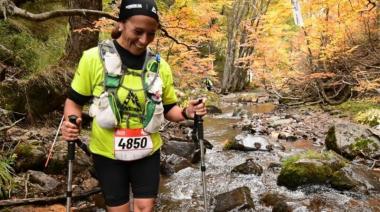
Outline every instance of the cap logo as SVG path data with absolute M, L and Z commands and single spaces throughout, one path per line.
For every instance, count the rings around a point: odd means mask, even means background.
M 132 5 L 128 5 L 124 8 L 127 9 L 131 9 L 142 8 L 142 4 L 130 4 Z
M 157 11 L 155 7 L 153 6 L 151 11 L 154 13 L 157 13 Z

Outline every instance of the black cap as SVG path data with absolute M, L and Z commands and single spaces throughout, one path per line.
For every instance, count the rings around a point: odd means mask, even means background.
M 145 15 L 153 18 L 158 22 L 159 22 L 158 9 L 156 4 L 154 0 L 122 0 L 120 7 L 119 20 L 120 21 L 126 20 L 127 19 L 132 16 L 137 15 Z

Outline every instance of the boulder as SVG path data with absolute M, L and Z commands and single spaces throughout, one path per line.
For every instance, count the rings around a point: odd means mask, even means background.
M 338 123 L 331 127 L 328 131 L 325 141 L 326 149 L 334 151 L 351 160 L 358 156 L 366 158 L 372 158 L 372 156 L 380 154 L 380 143 L 379 136 L 376 135 L 376 131 L 367 127 L 366 126 L 352 123 Z
M 344 190 L 357 191 L 366 194 L 371 191 L 378 192 L 380 191 L 380 174 L 376 173 L 365 166 L 361 165 L 348 164 L 347 160 L 332 151 L 321 153 L 310 152 L 294 156 L 288 159 L 284 162 L 279 177 L 278 175 L 277 184 L 285 186 L 290 189 L 293 190 L 300 186 L 314 184 L 321 184 L 328 185 L 338 190 Z
M 14 167 L 16 172 L 24 172 L 28 170 L 43 170 L 44 165 L 46 158 L 47 153 L 44 148 L 38 140 L 31 140 L 27 141 L 21 142 L 16 146 L 15 151 L 16 156 L 17 154 L 17 159 L 15 162 Z
M 232 172 L 234 172 L 242 174 L 252 174 L 260 176 L 263 172 L 263 167 L 258 164 L 250 158 L 251 159 L 247 159 L 246 162 L 237 166 L 232 169 Z
M 349 190 L 358 191 L 367 194 L 368 192 L 372 192 L 379 193 L 380 191 L 380 174 L 374 172 L 367 167 L 363 165 L 357 165 L 351 164 L 347 166 L 334 173 L 331 179 L 331 186 L 338 190 Z
M 334 172 L 339 170 L 346 165 L 345 161 L 342 157 L 331 151 L 322 153 L 317 153 L 312 151 L 308 151 L 308 152 L 293 156 L 284 161 L 282 167 L 281 171 L 277 179 L 277 184 L 283 186 L 287 187 L 289 189 L 294 190 L 303 185 L 316 184 L 328 184 L 330 179 Z
M 169 155 L 174 154 L 182 157 L 188 159 L 186 160 L 191 160 L 195 151 L 196 146 L 195 145 L 193 142 L 184 142 L 172 141 L 168 141 L 167 143 L 166 141 L 162 147 L 161 152 L 166 155 Z
M 243 133 L 236 136 L 235 139 L 236 142 L 244 147 L 244 150 L 251 151 L 257 150 L 266 151 L 270 151 L 273 149 L 273 145 L 269 143 L 269 141 L 266 137 L 262 136 L 260 136 L 249 134 Z
M 30 175 L 30 179 L 29 177 L 31 183 L 35 183 L 38 184 L 43 192 L 48 192 L 53 190 L 57 188 L 57 187 L 60 183 L 56 180 L 43 172 L 39 171 L 29 170 L 26 172 Z
M 213 205 L 215 205 L 214 211 L 217 212 L 234 211 L 245 210 L 254 209 L 254 204 L 250 194 L 250 191 L 248 187 L 240 187 L 228 192 L 220 194 L 214 197 Z
M 170 176 L 176 172 L 184 168 L 191 166 L 191 163 L 186 159 L 180 156 L 173 154 L 172 154 L 168 156 L 163 156 L 163 160 L 161 161 L 160 170 L 161 174 L 165 176 Z

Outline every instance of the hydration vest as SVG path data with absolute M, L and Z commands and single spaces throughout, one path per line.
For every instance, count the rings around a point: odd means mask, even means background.
M 129 129 L 129 117 L 138 117 L 142 124 L 145 132 L 150 133 L 158 132 L 161 126 L 164 121 L 163 106 L 161 95 L 162 95 L 162 81 L 159 75 L 160 59 L 159 54 L 154 55 L 148 49 L 145 57 L 145 61 L 143 66 L 143 70 L 140 75 L 135 72 L 129 71 L 127 67 L 123 66 L 122 62 L 112 40 L 106 40 L 98 44 L 101 61 L 103 65 L 104 75 L 104 92 L 98 97 L 94 98 L 93 104 L 90 107 L 90 116 L 93 116 L 99 125 L 100 126 L 107 129 L 118 128 L 123 118 L 126 117 L 127 127 Z M 124 76 L 129 74 L 137 75 L 141 77 L 143 88 L 141 89 L 132 89 L 122 86 Z M 117 96 L 117 90 L 121 87 L 128 90 L 127 102 L 121 102 Z M 142 108 L 134 92 L 144 90 L 145 100 L 145 104 Z M 129 107 L 128 103 L 130 100 L 136 107 Z

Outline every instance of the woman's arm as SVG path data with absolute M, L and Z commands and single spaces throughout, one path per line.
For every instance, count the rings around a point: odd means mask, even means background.
M 82 106 L 76 103 L 70 99 L 66 99 L 64 110 L 64 114 L 65 120 L 63 123 L 62 128 L 62 135 L 65 140 L 74 140 L 78 138 L 80 133 L 80 127 L 82 120 L 81 118 L 82 114 Z M 69 115 L 74 115 L 78 117 L 76 124 L 76 125 L 69 122 L 68 116 L 71 116 Z
M 190 100 L 188 106 L 184 108 L 183 109 L 176 105 L 169 110 L 165 115 L 165 118 L 170 121 L 174 122 L 178 122 L 182 121 L 186 119 L 193 119 L 195 115 L 196 112 L 197 114 L 198 115 L 203 116 L 207 114 L 207 109 L 206 111 L 205 103 L 206 99 L 204 98 L 203 98 L 201 103 L 199 103 L 199 100 Z

